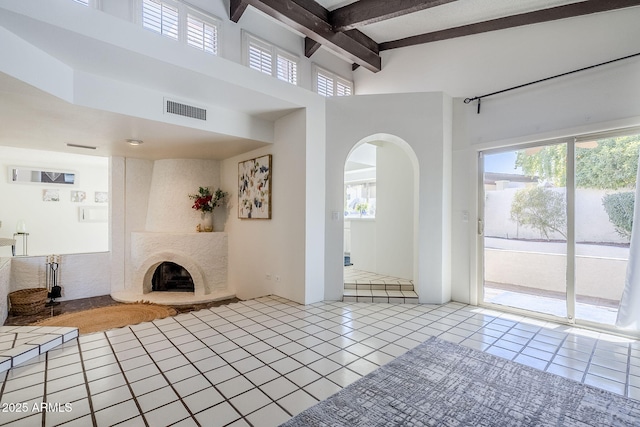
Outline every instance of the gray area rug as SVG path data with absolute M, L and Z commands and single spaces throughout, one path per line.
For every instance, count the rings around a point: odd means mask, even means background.
M 475 350 L 438 339 L 433 337 L 400 357 L 357 381 L 336 394 L 299 414 L 287 422 L 283 426 L 496 426 L 640 426 L 640 402 Z

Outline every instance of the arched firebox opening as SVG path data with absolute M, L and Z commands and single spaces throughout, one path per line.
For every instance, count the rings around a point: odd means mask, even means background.
M 172 262 L 162 262 L 156 269 L 153 275 L 152 282 L 152 290 L 155 291 L 178 292 L 195 292 L 194 283 L 192 278 L 188 271 L 184 267 Z

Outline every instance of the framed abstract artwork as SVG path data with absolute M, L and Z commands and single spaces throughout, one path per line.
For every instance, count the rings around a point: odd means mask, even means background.
M 242 219 L 271 219 L 271 189 L 272 155 L 266 155 L 249 160 L 239 162 L 238 167 L 238 217 Z

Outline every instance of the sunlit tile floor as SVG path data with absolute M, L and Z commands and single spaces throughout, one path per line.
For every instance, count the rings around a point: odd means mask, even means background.
M 456 303 L 442 305 L 388 304 L 325 302 L 305 306 L 277 297 L 263 297 L 100 333 L 84 335 L 2 374 L 0 425 L 25 426 L 71 426 L 106 425 L 137 426 L 193 425 L 212 426 L 275 426 L 353 382 L 434 335 L 441 338 L 640 400 L 640 342 L 603 334 L 580 330 Z M 42 401 L 50 404 L 47 411 L 40 410 Z

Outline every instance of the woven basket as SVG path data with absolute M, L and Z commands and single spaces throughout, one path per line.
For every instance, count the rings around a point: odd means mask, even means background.
M 30 315 L 38 313 L 43 310 L 44 310 L 48 293 L 47 288 L 31 288 L 29 289 L 23 289 L 9 293 L 9 297 L 11 308 L 12 315 Z

